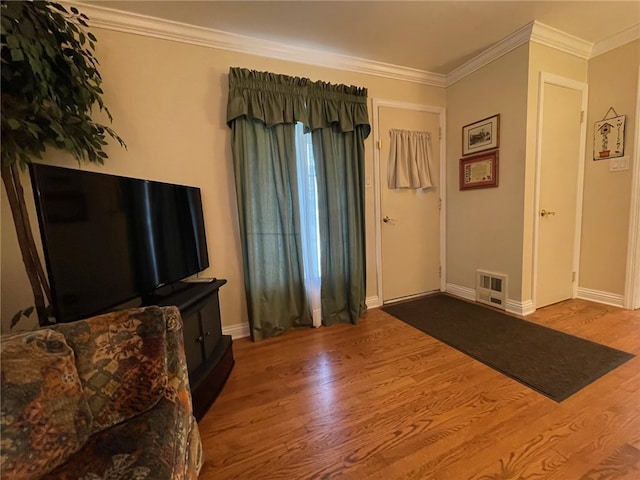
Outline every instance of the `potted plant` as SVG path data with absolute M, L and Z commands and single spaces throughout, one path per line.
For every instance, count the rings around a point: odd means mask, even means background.
M 33 159 L 41 159 L 47 148 L 52 147 L 70 152 L 78 161 L 85 160 L 102 164 L 108 156 L 103 149 L 109 136 L 126 148 L 124 141 L 110 128 L 93 120 L 91 111 L 95 105 L 112 121 L 111 114 L 102 101 L 101 77 L 98 68 L 98 62 L 94 55 L 96 37 L 86 30 L 88 18 L 75 7 L 66 8 L 56 3 L 41 1 L 2 1 L 0 7 L 2 68 L 1 73 L 1 173 L 8 197 L 24 264 L 34 296 L 34 303 L 40 326 L 49 323 L 45 298 L 51 304 L 50 290 L 34 241 L 20 179 L 20 169 L 24 169 Z M 12 326 L 24 315 L 29 315 L 33 310 L 33 306 L 17 313 L 12 320 Z

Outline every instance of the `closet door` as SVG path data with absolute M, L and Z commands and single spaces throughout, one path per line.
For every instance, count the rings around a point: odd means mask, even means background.
M 440 121 L 440 113 L 395 107 L 378 106 L 379 153 L 380 217 L 380 246 L 382 293 L 383 303 L 404 299 L 440 289 L 440 218 L 439 207 L 441 191 L 440 180 L 440 141 L 439 137 Z M 431 133 L 431 155 L 429 166 L 433 187 L 425 189 L 389 188 L 387 181 L 391 129 L 396 129 Z
M 539 149 L 538 162 L 538 206 L 536 214 L 537 233 L 535 299 L 536 308 L 559 302 L 576 296 L 580 237 L 580 220 L 584 151 L 585 124 L 581 122 L 581 113 L 585 107 L 586 97 L 586 85 L 560 77 L 543 75 L 541 83 L 540 110 L 540 128 L 538 134 Z

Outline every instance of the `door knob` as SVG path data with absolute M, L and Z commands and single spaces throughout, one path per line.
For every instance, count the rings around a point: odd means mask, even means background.
M 397 220 L 389 217 L 390 216 L 386 216 L 383 218 L 383 222 L 386 223 L 390 223 L 394 224 L 398 221 Z
M 544 209 L 543 208 L 540 212 L 540 216 L 542 217 L 555 215 L 557 213 L 553 211 L 548 211 Z

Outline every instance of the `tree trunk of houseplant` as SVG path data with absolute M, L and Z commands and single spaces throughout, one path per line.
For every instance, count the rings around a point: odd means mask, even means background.
M 2 179 L 6 189 L 16 232 L 25 268 L 34 296 L 34 301 L 39 323 L 42 326 L 50 324 L 45 303 L 45 296 L 50 305 L 51 301 L 51 294 L 41 261 L 37 251 L 34 238 L 32 234 L 29 217 L 24 198 L 24 194 L 17 165 L 1 166 Z

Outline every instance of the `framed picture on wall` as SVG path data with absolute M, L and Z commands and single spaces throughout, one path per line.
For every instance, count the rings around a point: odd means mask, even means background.
M 462 128 L 462 156 L 478 153 L 487 150 L 497 149 L 499 146 L 500 113 L 467 125 Z
M 469 157 L 464 157 L 460 159 L 460 190 L 479 188 L 498 187 L 498 150 Z
M 601 160 L 625 156 L 624 155 L 625 131 L 625 123 L 626 115 L 621 115 L 613 118 L 609 118 L 595 123 L 594 129 L 593 156 L 593 160 Z

